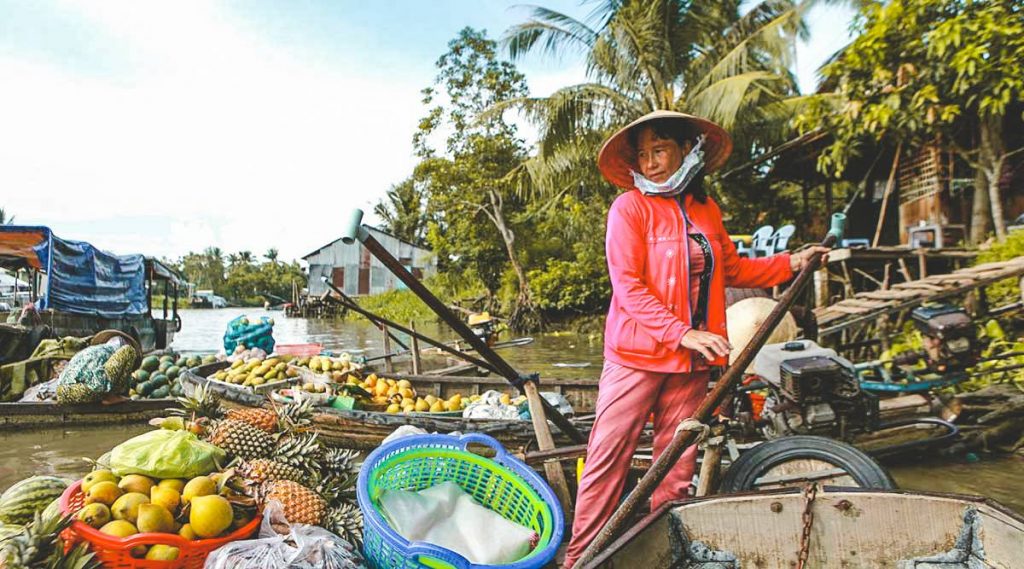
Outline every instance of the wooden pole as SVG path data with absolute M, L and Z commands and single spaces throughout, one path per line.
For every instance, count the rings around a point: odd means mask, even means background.
M 873 248 L 878 246 L 883 226 L 887 208 L 888 201 L 894 185 L 896 173 L 898 169 L 899 160 L 902 147 L 902 142 L 900 142 L 897 148 L 883 198 L 872 245 Z
M 412 369 L 412 375 L 420 375 L 422 368 L 421 361 L 421 357 L 418 338 L 413 334 L 411 341 Z M 410 321 L 410 329 L 414 331 L 416 330 L 415 323 Z
M 381 324 L 381 330 L 384 332 L 383 337 L 383 349 L 386 354 L 391 354 L 391 337 L 387 327 Z M 393 359 L 389 356 L 385 358 L 385 371 L 388 373 L 394 373 Z
M 554 441 L 548 426 L 544 408 L 541 402 L 542 399 L 534 382 L 525 382 L 524 386 L 539 450 L 546 451 L 555 449 Z M 573 520 L 573 501 L 568 489 L 568 485 L 560 462 L 556 459 L 544 461 L 544 468 L 547 480 L 552 487 L 561 504 L 566 520 Z

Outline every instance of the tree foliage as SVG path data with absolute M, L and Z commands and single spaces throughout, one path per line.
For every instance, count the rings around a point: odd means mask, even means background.
M 306 274 L 298 262 L 285 263 L 278 260 L 278 252 L 276 248 L 269 249 L 266 254 L 267 262 L 259 263 L 251 252 L 243 251 L 227 255 L 227 265 L 223 253 L 219 248 L 211 247 L 200 253 L 191 252 L 183 257 L 174 265 L 199 290 L 208 289 L 236 304 L 247 306 L 260 306 L 267 302 L 277 304 L 291 298 L 293 283 L 306 284 Z
M 856 39 L 822 71 L 827 84 L 835 85 L 834 91 L 816 96 L 798 122 L 805 131 L 824 127 L 836 140 L 819 158 L 818 168 L 826 174 L 842 173 L 851 157 L 862 151 L 866 143 L 886 143 L 910 150 L 934 142 L 957 151 L 979 171 L 976 193 L 990 202 L 997 235 L 1005 236 L 998 179 L 1008 153 L 1003 144 L 1003 124 L 1010 107 L 1024 95 L 1024 10 L 1016 0 L 893 0 L 872 3 L 863 10 Z

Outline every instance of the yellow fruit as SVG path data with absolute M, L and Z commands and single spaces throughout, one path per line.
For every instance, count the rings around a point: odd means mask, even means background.
M 172 561 L 177 559 L 179 554 L 179 548 L 163 544 L 154 544 L 145 555 L 145 559 L 150 560 Z
M 112 481 L 102 481 L 93 484 L 86 496 L 85 501 L 86 504 L 99 503 L 107 506 L 111 505 L 125 493 Z
M 411 399 L 415 396 L 414 392 L 411 388 L 407 387 L 399 387 L 398 391 L 404 399 Z
M 408 380 L 403 380 L 405 379 L 397 381 L 397 386 L 400 388 L 411 388 L 412 386 L 410 381 Z
M 386 394 L 389 387 L 385 382 L 378 382 L 374 390 L 375 395 L 382 396 Z
M 139 505 L 136 525 L 139 531 L 143 533 L 157 532 L 160 533 L 174 533 L 174 519 L 172 513 L 167 509 L 160 505 L 150 503 Z
M 76 518 L 90 526 L 97 529 L 102 527 L 111 521 L 111 513 L 109 509 L 105 504 L 99 503 L 93 503 L 85 506 L 77 513 Z
M 415 410 L 418 412 L 424 412 L 429 411 L 431 405 L 423 399 L 418 399 L 415 404 Z
M 502 394 L 499 399 L 502 405 L 510 405 L 511 401 L 510 396 L 506 393 L 507 394 Z
M 123 477 L 117 485 L 126 493 L 140 493 L 148 496 L 152 488 L 155 484 L 153 480 L 145 476 L 134 474 L 130 474 Z
M 106 534 L 118 537 L 126 537 L 138 533 L 137 528 L 130 522 L 123 520 L 116 520 L 108 523 L 101 527 L 99 531 Z
M 386 383 L 390 386 L 392 387 L 397 385 L 397 381 L 389 378 L 390 379 L 386 379 Z
M 151 503 L 159 505 L 173 513 L 177 509 L 180 504 L 180 493 L 172 488 L 155 487 L 151 490 L 150 499 Z
M 179 495 L 183 491 L 186 481 L 182 479 L 163 479 L 156 485 L 161 488 L 169 488 L 175 490 Z
M 340 361 L 336 361 L 332 363 L 332 370 L 339 371 L 347 367 L 344 363 Z
M 454 411 L 459 409 L 458 406 L 452 405 L 454 404 L 450 401 L 446 401 L 441 404 L 446 412 L 449 412 Z
M 186 523 L 179 529 L 178 534 L 182 537 L 188 540 L 196 540 L 197 536 L 192 529 L 191 524 Z
M 398 388 L 393 386 L 387 389 L 386 394 L 389 397 L 391 397 L 398 394 Z
M 185 485 L 181 495 L 181 504 L 188 504 L 194 497 L 211 495 L 216 493 L 217 489 L 217 485 L 210 477 L 204 476 L 200 476 L 192 479 Z
M 393 413 L 391 414 L 397 413 L 401 410 L 401 406 L 397 403 L 392 403 L 387 407 L 386 412 L 389 413 Z
M 114 519 L 127 521 L 133 524 L 137 521 L 139 506 L 149 502 L 149 497 L 140 493 L 127 493 L 116 500 L 110 508 Z
M 220 496 L 199 496 L 192 500 L 189 517 L 189 522 L 196 535 L 202 538 L 211 538 L 217 536 L 230 526 L 233 520 L 233 512 L 230 503 L 224 498 Z
M 117 479 L 110 470 L 95 470 L 86 475 L 83 479 L 81 489 L 84 494 L 88 494 L 91 487 L 97 483 L 106 481 L 113 482 L 116 486 Z
M 429 404 L 427 405 L 432 405 L 437 401 L 437 397 L 431 394 L 429 394 L 423 399 Z
M 435 401 L 431 406 L 429 410 L 431 412 L 441 412 L 445 411 L 445 409 L 443 405 L 440 401 Z
M 449 401 L 452 405 L 454 409 L 460 408 L 462 403 L 462 395 L 457 393 L 450 398 Z
M 244 360 L 238 359 L 231 364 L 231 369 L 235 369 L 245 365 L 245 364 Z

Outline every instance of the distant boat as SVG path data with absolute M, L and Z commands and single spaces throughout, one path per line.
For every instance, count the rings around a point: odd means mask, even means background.
M 203 308 L 214 309 L 225 308 L 229 305 L 225 298 L 215 294 L 212 290 L 198 290 L 190 297 L 190 306 L 193 308 Z

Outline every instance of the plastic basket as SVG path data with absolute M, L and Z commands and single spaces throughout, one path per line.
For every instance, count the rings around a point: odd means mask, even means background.
M 317 356 L 322 352 L 323 348 L 322 344 L 316 343 L 307 343 L 305 344 L 277 344 L 275 348 L 275 353 L 282 355 L 292 355 L 300 357 L 309 356 Z
M 223 537 L 197 540 L 188 540 L 176 534 L 158 533 L 142 533 L 123 538 L 115 537 L 104 533 L 80 521 L 74 521 L 64 533 L 65 547 L 69 548 L 81 541 L 87 542 L 105 569 L 202 569 L 208 554 L 226 544 L 234 541 L 251 538 L 259 528 L 262 517 L 257 515 L 254 519 L 234 532 Z M 141 545 L 150 546 L 157 544 L 163 544 L 179 548 L 179 557 L 173 561 L 162 561 L 139 559 L 131 555 L 131 549 Z M 66 489 L 60 499 L 60 509 L 66 515 L 74 515 L 84 506 L 84 495 L 81 491 L 81 481 L 77 481 Z
M 364 518 L 364 554 L 370 565 L 376 569 L 395 568 L 468 569 L 482 567 L 516 569 L 532 569 L 542 567 L 553 560 L 565 529 L 561 507 L 554 493 L 542 478 L 527 465 L 511 456 L 493 437 L 474 433 L 458 437 L 443 435 L 413 435 L 400 438 L 378 448 L 369 455 L 361 468 L 357 483 L 357 499 Z M 483 505 L 510 520 L 532 529 L 539 535 L 539 542 L 530 554 L 514 563 L 498 566 L 473 564 L 456 552 L 425 542 L 409 542 L 391 528 L 379 510 L 379 497 L 385 489 L 421 490 L 446 481 L 453 481 Z M 494 459 L 485 458 L 466 450 L 471 442 L 494 448 L 496 455 Z

